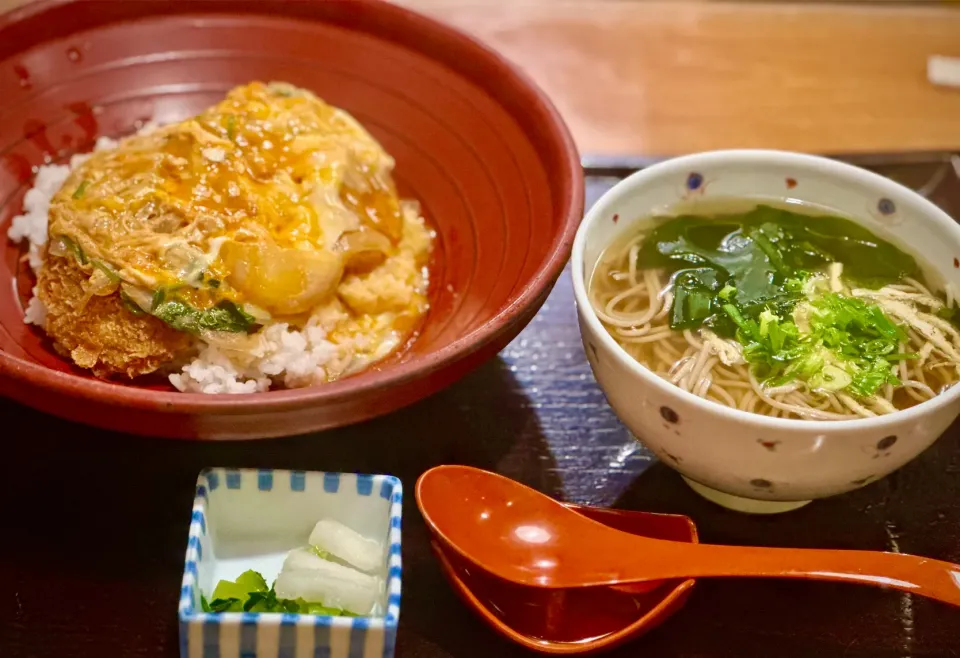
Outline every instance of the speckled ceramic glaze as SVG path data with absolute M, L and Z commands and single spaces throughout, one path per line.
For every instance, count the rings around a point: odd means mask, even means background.
M 784 511 L 808 500 L 843 493 L 879 479 L 907 463 L 932 444 L 960 413 L 960 386 L 914 408 L 886 416 L 848 421 L 805 421 L 772 418 L 731 409 L 687 393 L 656 376 L 625 353 L 604 328 L 589 304 L 585 286 L 603 249 L 631 227 L 632 221 L 693 197 L 755 197 L 759 199 L 795 199 L 824 206 L 861 220 L 868 228 L 913 252 L 933 277 L 960 286 L 960 226 L 936 206 L 909 189 L 871 172 L 824 158 L 776 151 L 739 150 L 704 153 L 670 160 L 634 174 L 611 189 L 587 214 L 574 243 L 572 270 L 582 337 L 593 372 L 620 420 L 668 465 L 680 472 L 697 491 L 722 504 L 747 511 Z

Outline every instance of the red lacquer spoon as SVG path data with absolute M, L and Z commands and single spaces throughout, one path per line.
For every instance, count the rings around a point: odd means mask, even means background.
M 423 474 L 417 484 L 417 495 L 423 515 L 438 539 L 463 558 L 499 578 L 522 585 L 545 588 L 571 588 L 705 577 L 765 577 L 841 581 L 894 588 L 960 606 L 960 565 L 915 556 L 867 551 L 765 548 L 695 544 L 632 535 L 591 520 L 539 492 L 497 474 L 465 466 L 439 466 Z
M 435 539 L 432 545 L 444 574 L 457 594 L 486 624 L 505 637 L 529 649 L 555 655 L 587 654 L 607 650 L 652 630 L 682 607 L 696 583 L 693 579 L 657 582 L 652 581 L 617 587 L 587 587 L 568 589 L 552 589 L 519 585 L 505 581 L 484 571 Z M 588 507 L 564 504 L 569 508 L 598 522 L 632 534 L 688 542 L 698 541 L 694 523 L 684 516 Z

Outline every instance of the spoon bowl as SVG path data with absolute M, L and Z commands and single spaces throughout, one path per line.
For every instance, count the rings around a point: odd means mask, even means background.
M 442 569 L 457 594 L 481 619 L 502 636 L 532 650 L 555 655 L 591 653 L 609 649 L 649 631 L 662 623 L 684 605 L 695 583 L 694 579 L 657 581 L 622 587 L 598 587 L 555 590 L 514 584 L 491 575 L 462 557 L 435 535 L 432 545 Z M 698 542 L 696 529 L 691 520 L 684 516 L 596 508 L 565 504 L 567 508 L 595 521 L 631 534 L 691 543 Z

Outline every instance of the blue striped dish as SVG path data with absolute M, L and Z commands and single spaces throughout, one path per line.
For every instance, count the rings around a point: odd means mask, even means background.
M 393 657 L 400 609 L 401 577 L 401 528 L 402 484 L 393 476 L 275 470 L 213 468 L 200 473 L 193 506 L 179 608 L 181 658 L 387 658 Z M 384 573 L 386 585 L 381 604 L 384 616 L 355 618 L 273 613 L 203 613 L 200 604 L 201 590 L 209 599 L 217 580 L 234 579 L 246 569 L 256 569 L 270 582 L 277 576 L 286 551 L 304 545 L 316 521 L 331 517 L 384 544 Z

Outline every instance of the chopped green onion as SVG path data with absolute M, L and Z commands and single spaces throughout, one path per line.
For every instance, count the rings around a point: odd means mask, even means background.
M 760 323 L 759 334 L 762 337 L 766 337 L 769 332 L 771 324 L 776 324 L 780 319 L 768 309 L 764 309 L 759 316 Z
M 74 240 L 62 234 L 60 238 L 64 245 L 73 252 L 76 259 L 81 265 L 86 265 L 88 261 L 87 257 L 81 246 Z
M 883 356 L 885 360 L 891 362 L 895 362 L 903 360 L 909 360 L 916 359 L 920 358 L 920 355 L 916 353 L 895 353 Z
M 833 365 L 827 364 L 821 370 L 818 374 L 810 378 L 810 384 L 812 388 L 819 388 L 833 392 L 844 389 L 852 383 L 853 379 L 845 370 Z
M 164 288 L 160 288 L 154 292 L 151 305 L 151 313 L 153 313 L 163 302 L 166 296 L 166 292 Z
M 146 315 L 146 312 L 138 305 L 132 299 L 125 291 L 121 290 L 120 294 L 121 302 L 126 309 L 132 314 L 137 317 Z
M 780 352 L 785 344 L 786 338 L 786 334 L 784 330 L 780 325 L 779 318 L 769 324 L 768 331 L 771 347 L 774 352 Z
M 97 269 L 103 272 L 111 282 L 116 283 L 120 282 L 121 278 L 117 272 L 109 265 L 96 259 L 91 259 L 90 264 Z
M 748 328 L 746 322 L 742 315 L 735 305 L 731 304 L 724 304 L 722 308 L 738 327 L 747 332 Z
M 776 386 L 798 379 L 807 382 L 811 388 L 832 391 L 845 391 L 862 398 L 874 395 L 880 387 L 888 384 L 899 385 L 894 364 L 900 360 L 917 358 L 917 354 L 899 353 L 898 346 L 908 338 L 903 329 L 884 313 L 880 307 L 858 298 L 848 297 L 835 293 L 825 293 L 810 300 L 803 333 L 792 319 L 792 310 L 765 308 L 758 313 L 756 320 L 748 318 L 735 303 L 724 304 L 721 308 L 737 328 L 736 338 L 743 346 L 743 355 L 759 378 L 766 383 Z
M 84 194 L 90 182 L 87 180 L 83 180 L 78 186 L 72 196 L 73 199 L 80 199 Z

